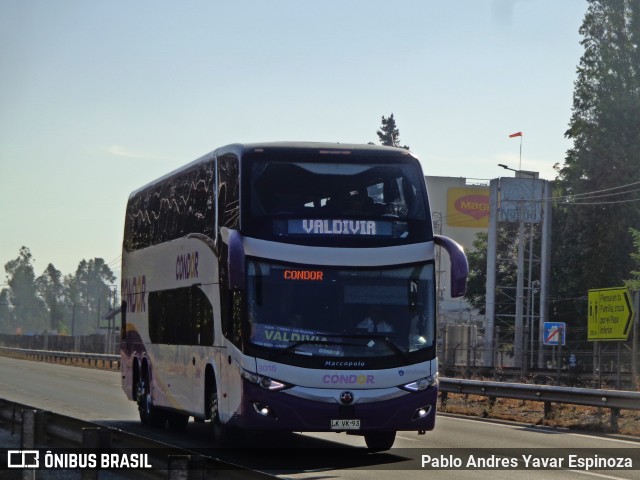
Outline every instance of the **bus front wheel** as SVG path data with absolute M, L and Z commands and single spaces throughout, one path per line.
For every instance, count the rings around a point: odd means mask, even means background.
M 368 433 L 364 435 L 365 442 L 370 452 L 377 452 L 389 450 L 391 449 L 394 443 L 396 435 L 396 431 L 388 431 L 386 432 L 376 432 Z
M 219 401 L 216 387 L 214 383 L 209 390 L 206 400 L 207 416 L 210 420 L 210 424 L 212 432 L 213 441 L 216 443 L 220 443 L 224 441 L 226 434 L 226 428 L 220 420 L 219 413 Z

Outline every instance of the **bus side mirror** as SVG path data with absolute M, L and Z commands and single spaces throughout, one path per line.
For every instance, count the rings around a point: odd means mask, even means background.
M 451 275 L 450 296 L 454 298 L 463 296 L 466 288 L 466 282 L 469 271 L 467 260 L 462 247 L 455 241 L 447 237 L 440 235 L 434 235 L 434 243 L 439 246 L 445 249 L 449 255 L 451 267 Z
M 229 229 L 228 232 L 228 257 L 227 261 L 228 281 L 229 288 L 244 291 L 246 287 L 245 264 L 245 253 L 241 234 L 236 230 Z

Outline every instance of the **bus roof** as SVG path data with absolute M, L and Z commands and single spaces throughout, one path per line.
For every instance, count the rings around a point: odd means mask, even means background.
M 351 150 L 366 151 L 374 151 L 379 153 L 411 155 L 409 151 L 402 148 L 383 146 L 371 144 L 339 143 L 321 142 L 267 142 L 263 143 L 232 144 L 219 148 L 214 152 L 220 155 L 226 153 L 243 153 L 248 151 L 265 150 L 312 150 L 325 151 L 332 153 L 346 152 Z
M 131 198 L 143 191 L 185 171 L 196 165 L 210 161 L 215 157 L 227 154 L 234 154 L 240 157 L 247 152 L 267 151 L 272 152 L 293 152 L 297 150 L 316 150 L 320 153 L 333 154 L 346 154 L 353 151 L 366 152 L 371 152 L 392 157 L 403 156 L 410 157 L 414 155 L 408 150 L 403 148 L 366 144 L 318 142 L 301 142 L 284 141 L 280 142 L 248 143 L 239 143 L 231 144 L 221 147 L 158 178 L 129 194 Z

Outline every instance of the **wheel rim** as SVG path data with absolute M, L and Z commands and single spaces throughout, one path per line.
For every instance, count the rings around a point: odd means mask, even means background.
M 151 409 L 151 396 L 146 386 L 146 383 L 142 380 L 138 381 L 137 396 L 138 409 L 143 419 L 148 419 L 150 415 Z

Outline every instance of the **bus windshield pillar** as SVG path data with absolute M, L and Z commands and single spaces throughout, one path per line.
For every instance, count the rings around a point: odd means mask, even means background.
M 241 234 L 236 230 L 230 229 L 228 232 L 228 272 L 229 288 L 244 291 L 246 286 L 245 267 L 245 253 Z

